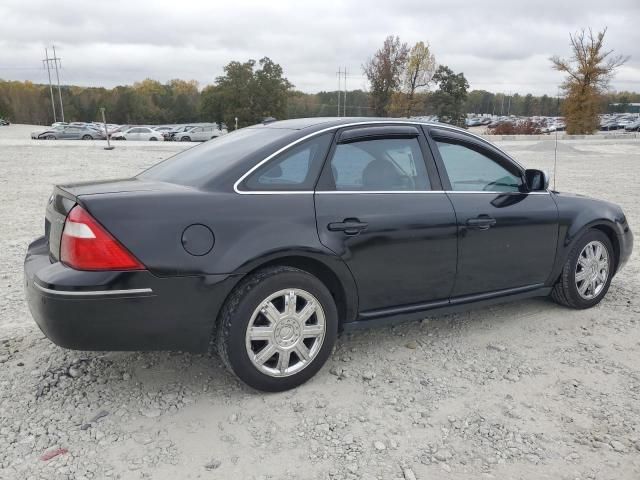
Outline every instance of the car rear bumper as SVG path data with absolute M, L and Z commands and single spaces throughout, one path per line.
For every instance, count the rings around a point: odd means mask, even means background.
M 147 271 L 117 272 L 95 272 L 74 270 L 50 259 L 46 239 L 42 236 L 29 246 L 24 264 L 26 299 L 33 317 L 44 334 L 57 345 L 67 348 L 85 350 L 170 350 L 203 351 L 207 349 L 217 314 L 224 300 L 235 284 L 238 277 L 227 275 L 187 276 L 177 277 L 159 277 Z

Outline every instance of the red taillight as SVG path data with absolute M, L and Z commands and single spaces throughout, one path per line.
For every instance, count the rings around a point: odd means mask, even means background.
M 61 243 L 60 258 L 63 263 L 75 269 L 82 270 L 137 270 L 146 268 L 111 235 L 85 210 L 77 204 L 70 212 L 65 222 Z

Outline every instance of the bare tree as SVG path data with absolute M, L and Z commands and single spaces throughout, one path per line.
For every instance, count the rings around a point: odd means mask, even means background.
M 567 74 L 567 78 L 561 86 L 566 96 L 563 109 L 569 134 L 590 134 L 598 128 L 598 115 L 600 108 L 600 98 L 607 89 L 616 69 L 625 63 L 629 57 L 620 55 L 613 55 L 613 50 L 604 50 L 604 39 L 607 29 L 594 35 L 593 31 L 589 28 L 588 32 L 584 29 L 570 36 L 572 55 L 570 59 L 563 59 L 555 56 L 550 59 L 554 69 Z
M 383 116 L 387 114 L 387 108 L 392 96 L 394 92 L 398 91 L 401 84 L 407 57 L 409 50 L 406 43 L 401 43 L 399 37 L 389 36 L 385 40 L 383 46 L 363 66 L 363 70 L 370 83 L 371 89 L 371 105 L 376 116 Z
M 429 86 L 432 81 L 436 66 L 435 57 L 430 49 L 429 43 L 425 43 L 421 41 L 415 44 L 409 53 L 405 72 L 404 87 L 407 96 L 406 115 L 408 117 L 415 112 L 416 107 L 415 96 L 416 92 Z

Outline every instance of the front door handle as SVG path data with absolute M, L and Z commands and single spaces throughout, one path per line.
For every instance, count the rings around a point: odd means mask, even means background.
M 333 231 L 342 231 L 348 235 L 355 235 L 368 227 L 368 224 L 364 222 L 360 222 L 358 218 L 348 218 L 340 222 L 329 223 L 327 226 L 328 230 Z
M 466 222 L 467 228 L 471 229 L 486 230 L 495 225 L 496 223 L 496 219 L 488 216 L 489 215 L 481 215 L 477 217 L 469 219 Z

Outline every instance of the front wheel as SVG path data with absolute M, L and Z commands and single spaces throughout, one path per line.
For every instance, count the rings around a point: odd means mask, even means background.
M 190 142 L 191 140 L 192 139 L 188 136 L 185 136 L 181 138 L 181 141 L 184 142 Z
M 589 308 L 599 303 L 604 297 L 608 291 L 615 268 L 615 253 L 610 240 L 604 233 L 598 230 L 592 229 L 584 233 L 578 240 L 568 256 L 559 279 L 553 289 L 551 295 L 556 302 L 566 306 L 578 309 Z
M 305 382 L 317 373 L 329 357 L 337 335 L 338 321 L 336 304 L 326 286 L 314 276 L 304 271 L 288 267 L 276 267 L 263 270 L 242 281 L 226 301 L 221 311 L 218 321 L 216 342 L 219 355 L 227 367 L 241 380 L 250 386 L 259 390 L 275 392 L 291 389 Z
M 93 140 L 93 137 L 92 136 L 87 134 L 87 135 L 82 136 L 82 140 Z

